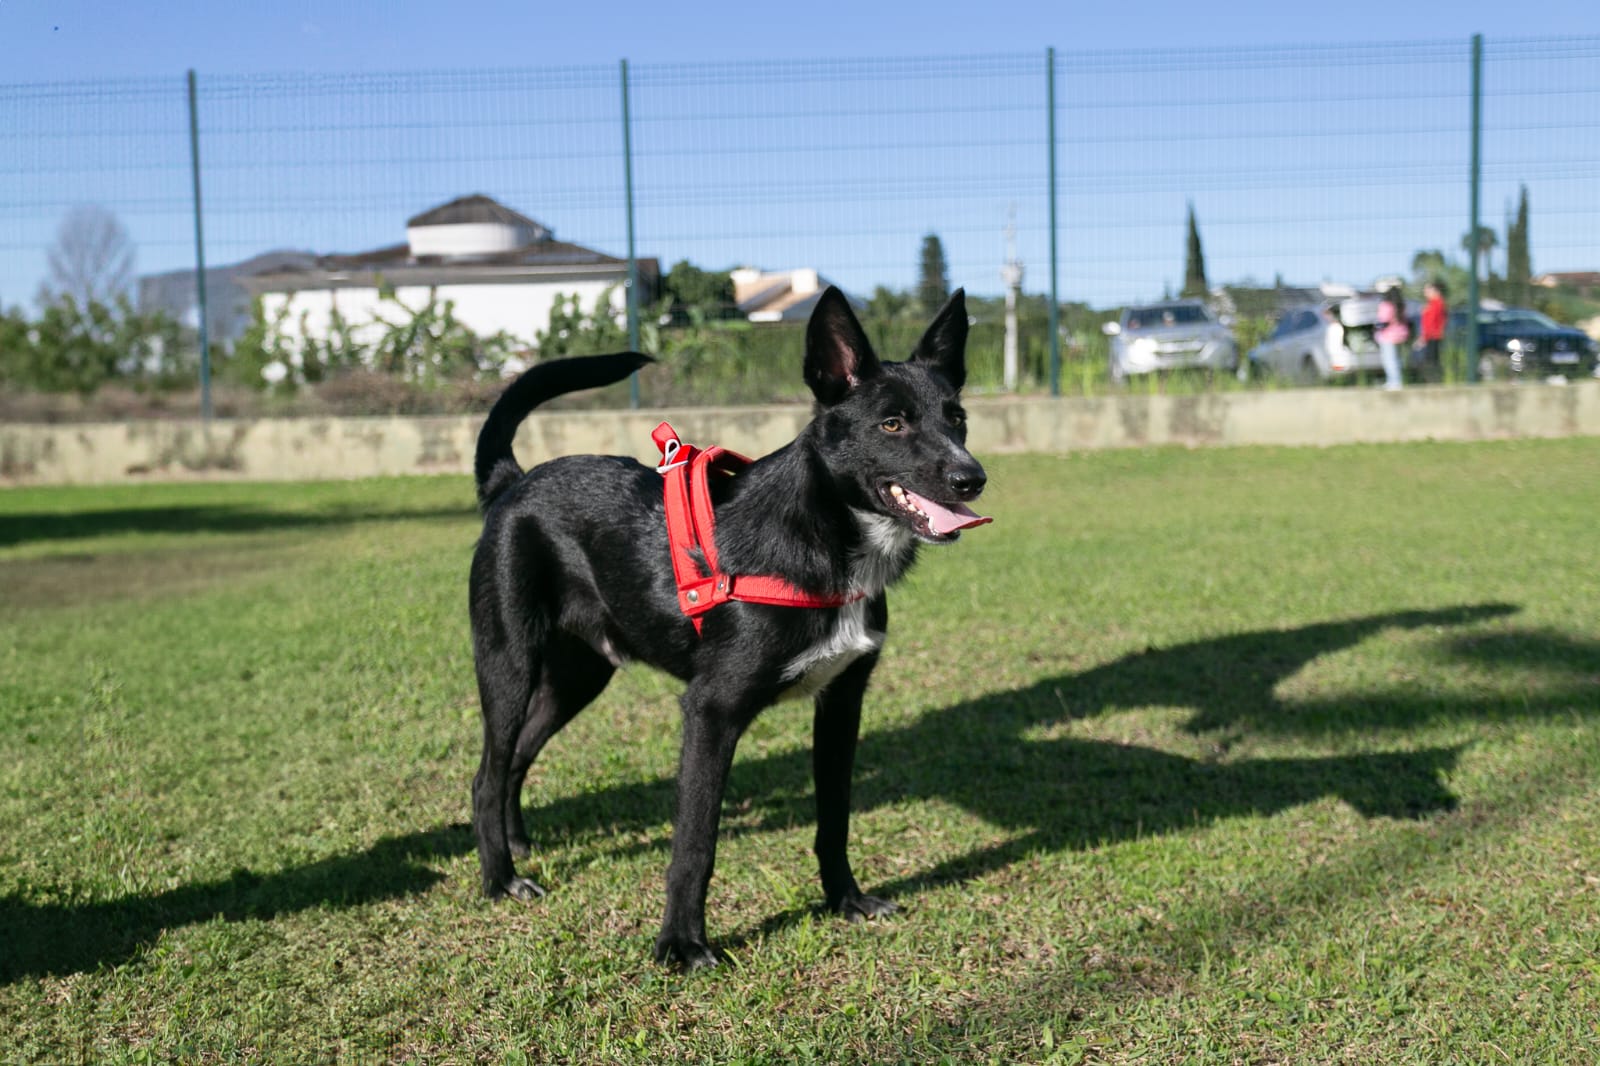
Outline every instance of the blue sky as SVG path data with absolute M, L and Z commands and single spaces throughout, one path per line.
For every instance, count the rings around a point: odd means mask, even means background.
M 155 4 L 108 0 L 0 0 L 0 36 L 7 62 L 0 81 L 15 82 L 171 73 L 188 68 L 229 72 L 382 70 L 630 61 L 736 60 L 1027 51 L 1049 44 L 1064 50 L 1425 40 L 1471 36 L 1538 36 L 1596 32 L 1600 25 L 1592 1 L 1554 0 L 1525 4 L 1471 0 L 1455 3 L 1381 3 L 1364 0 L 1336 4 L 1163 2 L 1159 3 L 963 2 L 880 3 L 807 0 L 786 4 L 688 0 L 675 3 L 456 3 L 377 0 L 164 0 Z
M 619 254 L 625 245 L 614 116 L 616 61 L 634 65 L 639 254 L 708 265 L 816 266 L 850 288 L 911 284 L 920 234 L 941 233 L 955 284 L 996 292 L 1004 223 L 1014 209 L 1029 291 L 1044 289 L 1048 224 L 1041 188 L 1042 52 L 1050 44 L 1073 61 L 1058 68 L 1062 297 L 1101 304 L 1154 297 L 1181 281 L 1183 212 L 1196 204 L 1213 280 L 1357 281 L 1405 269 L 1412 249 L 1450 246 L 1466 228 L 1466 38 L 1479 31 L 1490 40 L 1483 221 L 1496 226 L 1520 183 L 1531 185 L 1536 270 L 1600 267 L 1600 206 L 1593 193 L 1600 152 L 1600 41 L 1556 64 L 1495 52 L 1496 40 L 1600 33 L 1592 2 L 1413 4 L 1175 4 L 947 3 L 426 4 L 409 2 L 127 3 L 0 0 L 0 139 L 19 146 L 11 169 L 0 161 L 0 301 L 21 302 L 31 292 L 58 217 L 74 202 L 108 203 L 134 231 L 141 271 L 181 268 L 192 259 L 180 88 L 186 67 L 200 74 L 210 262 L 227 262 L 278 246 L 350 252 L 401 240 L 405 218 L 455 194 L 486 191 L 554 227 L 559 236 Z M 902 82 L 870 65 L 817 72 L 802 61 L 971 55 L 1012 57 L 940 82 L 925 66 Z M 571 75 L 456 80 L 419 93 L 423 71 L 552 70 Z M 39 102 L 14 87 L 122 78 L 159 80 L 104 85 L 86 102 L 69 92 Z M 323 96 L 266 74 L 356 75 Z M 578 119 L 560 126 L 527 102 L 542 91 L 548 108 Z M 391 71 L 410 78 L 399 90 L 377 75 Z M 518 129 L 534 144 L 507 150 Z

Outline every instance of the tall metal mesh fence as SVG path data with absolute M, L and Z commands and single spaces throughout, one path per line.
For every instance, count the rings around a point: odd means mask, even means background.
M 462 195 L 483 192 L 548 224 L 562 237 L 618 252 L 624 245 L 621 112 L 616 70 L 589 66 L 522 70 L 360 75 L 202 77 L 199 105 L 208 238 L 219 262 L 235 261 L 272 248 L 352 253 L 405 241 L 407 218 Z
M 977 291 L 997 291 L 1008 215 L 1013 209 L 1023 258 L 1043 267 L 1047 246 L 1045 63 L 1043 55 L 752 64 L 641 66 L 634 69 L 639 247 L 713 266 L 741 263 L 773 269 L 813 266 L 850 291 L 867 297 L 878 285 L 903 289 L 917 284 L 921 241 L 929 233 L 940 236 L 951 281 Z
M 810 268 L 867 302 L 878 289 L 913 290 L 925 236 L 941 238 L 950 282 L 980 297 L 999 297 L 1010 236 L 1035 308 L 1055 268 L 1061 302 L 1104 309 L 1177 291 L 1184 281 L 1186 215 L 1195 211 L 1210 283 L 1310 286 L 1410 274 L 1415 253 L 1434 248 L 1463 263 L 1468 216 L 1469 41 L 1152 51 L 1135 47 L 1054 56 L 1055 144 L 1050 143 L 1046 54 L 766 63 L 634 64 L 629 72 L 635 246 L 640 257 L 704 267 Z M 552 228 L 558 237 L 621 258 L 628 248 L 621 70 L 612 65 L 509 70 L 256 76 L 199 75 L 198 123 L 207 264 L 221 269 L 276 250 L 350 254 L 404 243 L 408 218 L 455 197 L 482 192 Z M 127 229 L 147 291 L 160 274 L 177 286 L 195 263 L 186 81 L 172 77 L 0 87 L 0 306 L 32 308 L 68 212 L 85 203 L 107 208 Z M 1600 270 L 1600 37 L 1486 41 L 1483 77 L 1482 223 L 1500 235 L 1486 268 L 1503 271 L 1506 215 L 1527 187 L 1534 272 Z M 1057 159 L 1057 262 L 1051 264 L 1049 158 Z M 216 309 L 218 340 L 238 335 L 245 307 Z M 982 335 L 982 382 L 997 376 L 998 332 Z M 1031 319 L 1030 376 L 1037 385 L 1043 340 Z
M 1189 204 L 1197 216 L 1209 279 L 1305 285 L 1326 281 L 1370 282 L 1376 273 L 1406 273 L 1415 250 L 1450 243 L 1467 227 L 1469 52 L 1465 43 L 1108 53 L 1071 57 L 1063 65 L 1061 98 L 1065 186 L 1063 287 L 1098 304 L 1149 299 L 1163 290 L 1177 291 L 1184 283 L 1184 222 Z
M 1533 203 L 1531 244 L 1534 271 L 1600 271 L 1600 37 L 1570 37 L 1485 43 L 1484 59 L 1483 132 L 1483 223 L 1504 230 L 1505 215 L 1511 211 L 1521 185 L 1528 185 Z
M 0 305 L 32 304 L 48 277 L 48 255 L 62 223 L 74 208 L 93 204 L 112 212 L 127 229 L 136 250 L 137 270 L 194 267 L 193 223 L 185 82 L 181 72 L 169 79 L 129 79 L 0 87 Z

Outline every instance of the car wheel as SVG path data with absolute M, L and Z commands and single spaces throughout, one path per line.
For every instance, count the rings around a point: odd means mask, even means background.
M 1478 376 L 1480 381 L 1489 382 L 1510 380 L 1511 376 L 1509 356 L 1504 352 L 1491 348 L 1485 348 L 1480 353 L 1478 364 Z

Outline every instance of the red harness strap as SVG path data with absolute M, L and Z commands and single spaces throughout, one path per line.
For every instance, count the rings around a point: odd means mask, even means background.
M 862 598 L 862 594 L 826 595 L 807 592 L 774 575 L 730 575 L 720 570 L 714 538 L 714 517 L 710 488 L 711 477 L 732 477 L 753 461 L 744 456 L 715 446 L 702 450 L 682 444 L 669 423 L 662 422 L 651 434 L 663 458 L 656 470 L 664 476 L 664 498 L 670 549 L 680 608 L 700 633 L 702 614 L 728 599 L 769 605 L 818 608 L 839 607 Z M 707 573 L 703 573 L 693 554 L 698 549 Z

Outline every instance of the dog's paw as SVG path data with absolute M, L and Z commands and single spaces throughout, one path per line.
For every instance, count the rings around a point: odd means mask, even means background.
M 837 912 L 852 922 L 886 917 L 895 913 L 898 909 L 895 904 L 887 900 L 861 893 L 854 893 L 840 901 L 834 908 Z
M 544 896 L 546 891 L 537 883 L 529 878 L 513 876 L 503 883 L 486 887 L 486 895 L 491 899 L 500 899 L 508 896 L 523 902 L 530 902 Z
M 524 877 L 514 877 L 507 883 L 507 891 L 513 897 L 523 902 L 530 902 L 545 895 L 545 890 L 532 879 Z
M 706 943 L 663 933 L 656 940 L 654 951 L 655 962 L 662 964 L 681 963 L 686 970 L 692 971 L 715 967 L 720 963 L 718 957 Z

